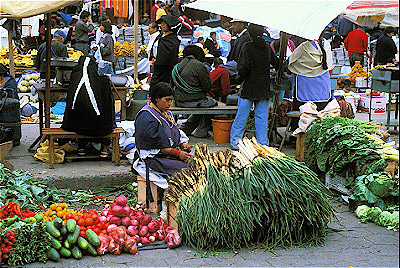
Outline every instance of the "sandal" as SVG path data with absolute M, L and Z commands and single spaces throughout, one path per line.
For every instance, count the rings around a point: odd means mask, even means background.
M 86 153 L 84 149 L 78 149 L 78 155 L 82 156 L 86 155 Z

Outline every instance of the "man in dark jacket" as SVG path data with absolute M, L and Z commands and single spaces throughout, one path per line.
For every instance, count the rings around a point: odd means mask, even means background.
M 392 27 L 387 27 L 384 31 L 382 36 L 378 38 L 376 45 L 376 55 L 374 61 L 374 65 L 385 65 L 388 63 L 393 63 L 395 59 L 395 55 L 397 52 L 397 48 L 392 38 L 395 34 L 396 32 L 394 28 Z
M 182 14 L 180 4 L 180 0 L 174 0 L 173 5 L 170 10 L 171 14 L 172 15 L 179 18 Z
M 220 57 L 222 54 L 218 47 L 217 39 L 216 34 L 216 32 L 211 32 L 210 35 L 210 37 L 206 39 L 205 43 L 204 41 L 204 46 L 209 52 L 209 54 L 211 54 L 215 57 Z
M 246 27 L 247 23 L 246 22 L 241 20 L 234 19 L 229 22 L 233 25 L 232 26 L 233 30 L 237 33 L 236 37 L 237 38 L 233 37 L 233 43 L 231 40 L 231 49 L 228 55 L 227 60 L 229 61 L 233 61 L 238 62 L 239 57 L 241 49 L 244 43 L 245 43 L 251 40 L 248 32 Z
M 172 70 L 174 65 L 178 62 L 178 57 L 180 40 L 178 38 L 176 33 L 179 29 L 180 23 L 179 19 L 171 15 L 165 15 L 155 22 L 158 24 L 161 24 L 161 29 L 163 33 L 159 35 L 154 43 L 152 48 L 150 51 L 150 59 L 153 63 L 154 67 L 154 71 L 151 80 L 151 86 L 159 82 L 163 82 L 170 83 Z
M 51 45 L 51 57 L 63 57 L 67 58 L 68 56 L 67 47 L 63 43 L 66 37 L 66 35 L 62 30 L 58 30 L 54 33 Z M 46 57 L 46 43 L 43 43 L 39 46 L 37 56 L 35 61 L 35 65 L 37 69 L 40 73 L 40 77 L 44 79 L 45 78 L 46 70 L 46 65 L 45 61 Z M 50 77 L 53 78 L 55 77 L 55 69 L 53 66 L 51 69 Z
M 76 24 L 75 29 L 75 37 L 76 43 L 75 48 L 83 52 L 86 57 L 89 53 L 89 38 L 88 33 L 93 31 L 94 27 L 92 23 L 92 21 L 90 17 L 90 13 L 86 11 L 82 11 L 80 18 Z

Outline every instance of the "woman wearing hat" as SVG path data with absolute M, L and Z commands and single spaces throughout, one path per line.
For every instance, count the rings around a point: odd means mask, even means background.
M 151 80 L 151 85 L 157 84 L 159 82 L 163 82 L 170 83 L 172 72 L 173 67 L 178 61 L 178 57 L 180 40 L 178 38 L 176 33 L 177 33 L 179 29 L 180 23 L 179 19 L 171 15 L 165 15 L 155 22 L 161 25 L 162 34 L 159 35 L 153 45 L 150 51 L 150 59 L 153 63 L 154 67 L 154 71 Z

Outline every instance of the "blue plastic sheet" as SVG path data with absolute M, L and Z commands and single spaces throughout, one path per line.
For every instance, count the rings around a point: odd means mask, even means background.
M 222 56 L 225 57 L 227 56 L 230 50 L 230 42 L 227 41 L 222 38 L 221 39 L 221 34 L 230 36 L 230 33 L 226 30 L 220 27 L 212 28 L 206 26 L 202 26 L 200 27 L 196 27 L 195 29 L 193 38 L 192 43 L 197 43 L 197 39 L 201 36 L 205 39 L 210 36 L 211 31 L 212 32 L 216 32 L 217 34 L 217 41 L 219 48 L 222 52 Z

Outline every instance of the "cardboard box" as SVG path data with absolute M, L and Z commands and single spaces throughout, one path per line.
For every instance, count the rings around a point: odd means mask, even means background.
M 386 96 L 382 96 L 378 97 L 379 96 L 373 96 L 372 99 L 372 106 L 371 113 L 374 114 L 385 114 L 386 112 Z M 360 94 L 360 110 L 368 113 L 370 109 L 370 97 L 363 93 L 364 94 Z

